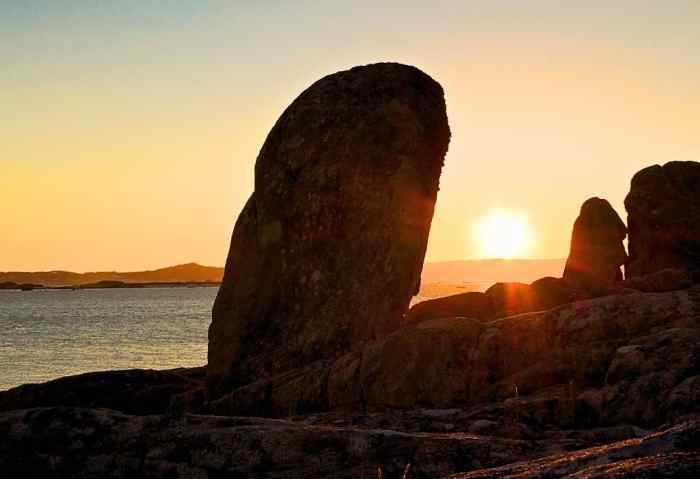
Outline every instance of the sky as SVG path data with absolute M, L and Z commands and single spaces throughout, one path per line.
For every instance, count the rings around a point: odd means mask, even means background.
M 519 256 L 533 258 L 566 257 L 573 222 L 583 201 L 592 196 L 606 197 L 624 219 L 623 201 L 632 175 L 643 167 L 675 160 L 700 160 L 700 1 L 550 1 L 534 0 L 355 2 L 287 1 L 66 1 L 0 0 L 0 270 L 144 270 L 191 261 L 223 266 L 233 224 L 252 188 L 254 160 L 274 122 L 294 98 L 319 77 L 354 66 L 382 61 L 396 61 L 420 67 L 443 85 L 452 133 L 428 247 L 427 262 L 483 257 L 488 250 L 474 238 L 473 230 L 494 209 L 526 221 L 533 236 Z

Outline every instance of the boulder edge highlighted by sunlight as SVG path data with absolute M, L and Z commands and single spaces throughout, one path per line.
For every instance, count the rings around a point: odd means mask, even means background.
M 441 172 L 450 137 L 442 86 L 417 68 L 392 62 L 357 67 L 324 77 L 306 90 L 287 108 L 268 135 L 255 164 L 255 190 L 236 222 L 222 284 L 213 308 L 213 319 L 209 331 L 208 390 L 214 398 L 239 385 L 321 360 L 338 357 L 360 343 L 385 336 L 399 327 L 411 299 L 418 289 Z

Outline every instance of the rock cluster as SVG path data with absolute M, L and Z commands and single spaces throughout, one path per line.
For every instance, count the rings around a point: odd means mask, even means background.
M 646 275 L 670 268 L 687 270 L 696 275 L 700 267 L 700 163 L 688 161 L 689 162 L 669 162 L 662 166 L 656 165 L 643 169 L 632 177 L 630 192 L 625 199 L 625 207 L 628 213 L 629 243 L 629 261 L 626 267 L 626 278 L 632 278 Z
M 282 416 L 330 410 L 349 410 L 428 407 L 443 408 L 488 406 L 492 411 L 502 407 L 503 414 L 490 414 L 484 419 L 501 421 L 514 399 L 519 399 L 521 420 L 532 428 L 550 427 L 559 428 L 627 424 L 654 427 L 700 410 L 691 391 L 698 385 L 696 373 L 700 356 L 700 287 L 664 293 L 632 293 L 576 302 L 546 311 L 523 314 L 488 322 L 458 317 L 428 320 L 405 328 L 334 361 L 321 362 L 269 379 L 262 380 L 235 391 L 210 405 L 213 413 L 226 415 L 239 414 Z
M 625 204 L 629 214 L 629 262 L 624 250 L 625 226 L 607 201 L 594 197 L 585 202 L 574 225 L 569 259 L 562 278 L 543 278 L 530 284 L 497 283 L 483 293 L 468 293 L 418 304 L 405 315 L 411 296 L 417 292 L 442 164 L 450 136 L 441 86 L 419 70 L 399 64 L 377 64 L 341 72 L 319 80 L 290 105 L 271 131 L 257 159 L 254 191 L 235 224 L 223 282 L 214 306 L 207 368 L 164 371 L 119 371 L 86 374 L 0 392 L 0 470 L 10 477 L 371 477 L 434 478 L 461 472 L 459 478 L 502 477 L 696 477 L 700 472 L 700 286 L 693 286 L 700 252 L 700 164 L 675 163 L 648 168 L 635 176 Z M 628 279 L 621 281 L 622 264 L 626 264 Z
M 450 137 L 443 92 L 439 84 L 418 69 L 400 64 L 385 63 L 358 67 L 331 75 L 314 83 L 285 110 L 266 139 L 255 165 L 255 190 L 236 222 L 222 285 L 215 303 L 209 335 L 208 389 L 213 398 L 258 379 L 279 374 L 319 360 L 335 358 L 364 342 L 384 336 L 398 328 L 412 296 L 417 293 L 442 166 Z
M 549 309 L 578 300 L 587 299 L 622 292 L 622 286 L 635 287 L 632 283 L 622 284 L 622 272 L 620 267 L 626 263 L 627 257 L 623 242 L 627 231 L 624 224 L 607 200 L 594 197 L 585 201 L 574 224 L 569 255 L 562 278 L 545 277 L 535 281 L 531 284 L 515 283 L 497 283 L 484 292 L 472 292 L 424 301 L 413 306 L 407 316 L 405 323 L 412 324 L 430 319 L 458 316 L 482 320 L 491 320 L 517 314 Z M 656 285 L 659 281 L 651 281 L 644 284 Z

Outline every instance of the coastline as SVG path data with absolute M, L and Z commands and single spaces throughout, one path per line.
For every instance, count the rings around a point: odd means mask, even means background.
M 165 287 L 169 288 L 176 287 L 216 287 L 220 286 L 221 282 L 149 282 L 137 283 L 114 281 L 101 281 L 99 282 L 74 285 L 58 286 L 49 286 L 37 284 L 0 283 L 0 290 L 24 291 L 43 290 L 70 290 L 93 289 L 121 289 L 144 288 L 160 288 Z

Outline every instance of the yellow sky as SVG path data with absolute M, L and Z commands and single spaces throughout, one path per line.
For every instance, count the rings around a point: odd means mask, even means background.
M 404 2 L 379 6 L 360 2 L 351 12 L 329 2 L 320 6 L 310 2 L 264 2 L 251 8 L 212 2 L 125 2 L 119 9 L 78 2 L 47 3 L 44 9 L 0 6 L 1 53 L 5 73 L 0 82 L 0 270 L 68 269 L 73 270 L 144 269 L 191 261 L 223 266 L 233 222 L 252 189 L 254 159 L 275 119 L 300 92 L 320 76 L 359 64 L 388 60 L 415 64 L 444 85 L 452 135 L 426 259 L 432 261 L 479 257 L 481 253 L 472 236 L 473 225 L 494 208 L 526 214 L 535 237 L 524 257 L 565 257 L 572 225 L 581 203 L 590 196 L 606 197 L 624 218 L 622 203 L 632 174 L 647 165 L 674 160 L 700 160 L 700 34 L 697 29 L 700 7 L 693 1 L 640 6 L 640 2 L 583 2 L 569 9 L 545 0 L 528 2 Z

